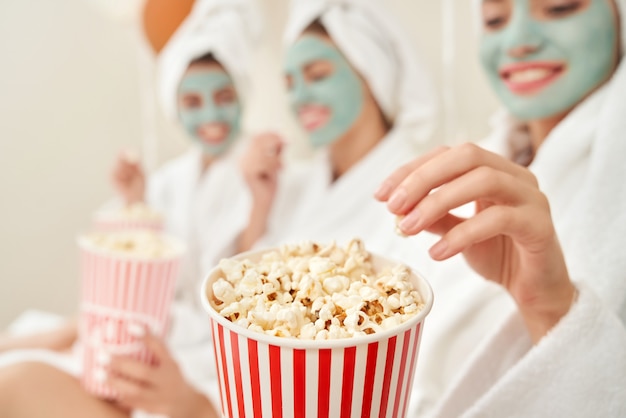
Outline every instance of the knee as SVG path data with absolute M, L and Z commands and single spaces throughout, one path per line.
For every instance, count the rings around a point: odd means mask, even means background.
M 0 409 L 2 417 L 14 405 L 18 402 L 20 397 L 37 376 L 37 365 L 32 363 L 18 363 L 0 368 Z

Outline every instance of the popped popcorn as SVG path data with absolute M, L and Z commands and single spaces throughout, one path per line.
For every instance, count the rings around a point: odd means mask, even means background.
M 142 221 L 161 222 L 163 221 L 163 217 L 161 213 L 151 208 L 141 201 L 133 204 L 124 206 L 114 210 L 108 210 L 100 212 L 96 214 L 96 220 L 107 222 L 126 221 Z
M 148 230 L 128 230 L 126 231 L 104 232 L 98 232 L 83 236 L 81 240 L 85 245 L 100 250 L 109 252 L 114 255 L 123 255 L 144 258 L 154 259 L 167 258 L 178 254 L 182 251 L 182 247 L 174 240 L 159 233 Z
M 314 340 L 336 339 L 367 335 L 398 326 L 419 312 L 424 307 L 424 302 L 409 280 L 410 274 L 408 267 L 399 265 L 378 272 L 374 269 L 370 255 L 360 240 L 354 238 L 343 248 L 333 242 L 325 246 L 312 242 L 303 242 L 297 245 L 285 245 L 276 250 L 265 253 L 258 263 L 248 260 L 222 259 L 218 265 L 222 275 L 212 285 L 211 304 L 223 317 L 250 330 L 276 336 Z

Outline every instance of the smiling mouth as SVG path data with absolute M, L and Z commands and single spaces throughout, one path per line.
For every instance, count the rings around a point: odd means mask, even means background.
M 516 94 L 523 95 L 533 94 L 548 86 L 565 73 L 566 67 L 564 63 L 544 62 L 535 62 L 531 63 L 523 63 L 504 66 L 499 72 L 501 78 L 510 91 Z
M 219 144 L 225 140 L 229 136 L 230 129 L 228 125 L 223 123 L 208 123 L 210 124 L 205 124 L 199 127 L 197 131 L 199 138 L 205 143 L 211 145 L 215 145 Z
M 308 105 L 298 108 L 298 118 L 300 122 L 304 128 L 307 132 L 311 132 L 323 126 L 327 123 L 330 118 L 330 112 L 327 108 L 323 106 L 313 105 Z

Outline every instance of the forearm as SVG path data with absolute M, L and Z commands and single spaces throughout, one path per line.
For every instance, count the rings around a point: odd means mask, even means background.
M 238 239 L 238 243 L 237 248 L 238 252 L 242 252 L 247 251 L 252 248 L 255 243 L 264 235 L 267 229 L 267 222 L 269 217 L 270 207 L 269 205 L 255 206 L 250 215 L 248 225 L 240 235 Z

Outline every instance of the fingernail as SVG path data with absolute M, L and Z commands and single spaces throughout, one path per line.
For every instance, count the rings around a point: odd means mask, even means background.
M 392 190 L 390 183 L 384 182 L 379 187 L 375 192 L 374 195 L 377 199 L 384 199 Z
M 421 212 L 417 209 L 415 209 L 403 218 L 399 225 L 400 229 L 404 232 L 416 232 L 419 228 L 421 221 Z
M 403 189 L 399 189 L 392 195 L 388 202 L 388 208 L 392 211 L 396 211 L 401 209 L 404 205 L 407 199 L 407 194 L 405 190 Z
M 129 323 L 127 326 L 127 332 L 131 335 L 137 337 L 142 337 L 146 335 L 145 329 L 142 325 L 135 323 Z
M 442 258 L 445 254 L 448 248 L 448 245 L 446 241 L 442 240 L 440 240 L 429 250 L 429 254 L 430 254 L 432 258 L 437 259 Z
M 108 374 L 105 369 L 101 368 L 95 368 L 92 372 L 92 376 L 95 381 L 101 383 L 105 382 L 108 378 Z
M 96 356 L 96 363 L 103 366 L 109 365 L 111 361 L 111 356 L 108 352 L 104 351 L 99 351 Z

